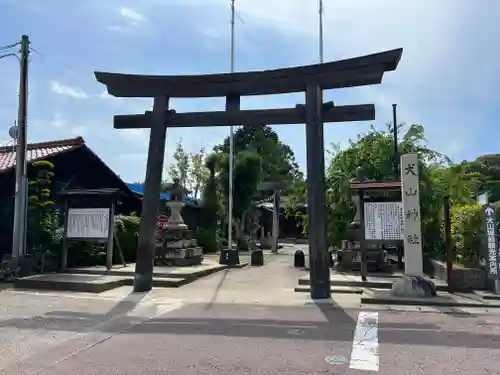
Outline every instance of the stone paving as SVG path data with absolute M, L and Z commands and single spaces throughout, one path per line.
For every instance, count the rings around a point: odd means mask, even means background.
M 471 373 L 478 375 L 498 373 L 500 357 L 500 311 L 493 309 L 361 305 L 359 295 L 336 295 L 332 300 L 319 303 L 310 300 L 306 293 L 296 293 L 292 291 L 301 272 L 291 267 L 292 257 L 285 251 L 285 255 L 268 256 L 266 266 L 225 270 L 178 289 L 156 289 L 149 293 L 129 296 L 130 288 L 125 287 L 100 294 L 38 293 L 3 290 L 0 294 L 0 375 L 35 374 L 81 375 L 176 374 L 329 374 L 356 375 L 376 371 L 389 375 L 433 375 L 437 373 Z

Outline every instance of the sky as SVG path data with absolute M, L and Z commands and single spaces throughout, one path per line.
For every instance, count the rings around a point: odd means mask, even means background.
M 0 0 L 0 47 L 19 41 L 23 33 L 29 35 L 33 50 L 30 56 L 29 81 L 28 142 L 34 142 L 82 136 L 88 146 L 127 182 L 144 180 L 149 130 L 113 130 L 112 115 L 141 113 L 152 108 L 152 99 L 120 99 L 109 96 L 95 79 L 93 71 L 166 75 L 216 73 L 227 72 L 230 68 L 230 1 L 224 0 Z M 324 0 L 324 61 L 330 61 L 404 47 L 403 57 L 397 70 L 386 74 L 381 85 L 326 91 L 325 100 L 339 104 L 376 104 L 376 120 L 371 122 L 325 124 L 325 148 L 334 143 L 344 147 L 372 124 L 379 128 L 392 121 L 392 103 L 398 104 L 398 122 L 424 125 L 429 146 L 448 155 L 456 162 L 499 151 L 500 128 L 496 122 L 500 114 L 500 51 L 498 47 L 500 36 L 500 3 L 492 0 Z M 313 64 L 319 62 L 318 33 L 318 0 L 236 0 L 235 71 L 258 70 Z M 15 57 L 0 59 L 0 143 L 9 142 L 8 129 L 17 117 L 19 65 Z M 176 143 L 181 139 L 187 151 L 194 152 L 202 148 L 209 150 L 229 134 L 229 127 L 215 127 L 203 129 L 172 129 L 167 131 L 165 170 L 171 162 Z M 291 146 L 303 171 L 306 165 L 305 132 L 304 125 L 282 125 L 275 127 L 282 141 Z M 292 107 L 305 101 L 303 94 L 242 98 L 242 109 Z M 171 107 L 180 112 L 224 109 L 224 98 L 204 99 L 171 99 Z

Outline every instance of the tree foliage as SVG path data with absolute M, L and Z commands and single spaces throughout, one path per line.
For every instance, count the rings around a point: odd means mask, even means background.
M 174 180 L 178 180 L 181 186 L 187 188 L 189 181 L 188 182 L 190 167 L 190 157 L 188 153 L 184 150 L 182 139 L 177 142 L 176 147 L 172 156 L 173 157 L 173 161 L 168 169 L 169 178 L 173 181 Z
M 263 181 L 291 181 L 302 178 L 302 174 L 296 161 L 295 156 L 291 148 L 287 145 L 281 142 L 276 132 L 268 125 L 248 125 L 238 128 L 234 134 L 234 154 L 245 151 L 252 151 L 260 157 L 261 161 L 261 176 Z M 225 137 L 223 143 L 214 147 L 214 151 L 217 153 L 229 154 L 229 146 L 230 142 L 229 137 Z
M 198 152 L 190 153 L 185 150 L 181 139 L 177 142 L 175 150 L 173 154 L 173 161 L 168 168 L 169 181 L 165 181 L 162 185 L 162 191 L 168 191 L 170 188 L 170 182 L 177 179 L 181 185 L 191 193 L 194 197 L 198 197 L 201 188 L 205 182 L 208 176 L 208 171 L 205 165 L 205 149 L 201 148 Z
M 208 172 L 208 177 L 204 186 L 201 198 L 202 219 L 200 232 L 197 239 L 199 246 L 201 246 L 205 253 L 217 252 L 219 246 L 218 229 L 220 201 L 219 199 L 216 172 L 216 155 L 211 155 L 206 160 L 205 167 Z
M 54 166 L 51 162 L 42 160 L 33 163 L 28 184 L 28 209 L 27 232 L 27 241 L 31 251 L 40 251 L 44 252 L 50 250 L 56 236 L 56 233 L 59 226 L 59 213 L 55 208 L 55 204 L 52 198 L 52 180 L 54 175 L 53 170 Z
M 362 166 L 367 178 L 381 181 L 386 180 L 399 179 L 394 170 L 393 134 L 390 128 L 383 130 L 378 130 L 373 127 L 366 133 L 359 135 L 356 140 L 351 140 L 347 148 L 341 149 L 336 145 L 332 145 L 331 159 L 326 171 L 328 227 L 328 233 L 330 242 L 335 245 L 339 245 L 341 240 L 345 238 L 348 223 L 352 221 L 355 211 L 351 198 L 350 181 L 355 175 L 357 166 Z M 469 170 L 466 165 L 452 165 L 449 159 L 444 155 L 427 147 L 424 132 L 424 127 L 420 125 L 412 125 L 400 136 L 399 153 L 416 153 L 420 159 L 421 198 L 424 242 L 426 246 L 424 250 L 430 253 L 442 248 L 442 209 L 444 196 L 449 195 L 453 203 L 460 204 L 469 204 L 473 202 L 479 183 L 479 175 Z M 298 201 L 306 202 L 307 193 L 305 184 L 295 183 L 288 212 L 292 211 Z M 399 133 L 403 132 L 403 126 L 399 125 Z

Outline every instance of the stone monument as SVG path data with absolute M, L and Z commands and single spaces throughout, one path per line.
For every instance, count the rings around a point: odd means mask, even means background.
M 156 264 L 184 266 L 201 264 L 203 257 L 203 252 L 201 248 L 197 246 L 196 240 L 192 238 L 192 233 L 184 222 L 181 212 L 185 204 L 182 200 L 185 193 L 184 188 L 180 187 L 179 180 L 175 179 L 171 192 L 171 200 L 165 204 L 170 210 L 170 215 L 167 223 L 163 227 L 158 229 L 155 261 Z
M 418 158 L 417 154 L 405 154 L 401 156 L 401 168 L 402 198 L 404 213 L 404 243 L 405 275 L 394 282 L 391 291 L 392 295 L 399 297 L 432 297 L 436 296 L 436 288 L 433 282 L 424 276 L 423 271 L 422 240 L 420 199 Z

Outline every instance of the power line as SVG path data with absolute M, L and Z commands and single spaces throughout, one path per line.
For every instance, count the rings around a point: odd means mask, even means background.
M 0 46 L 0 51 L 4 50 L 11 49 L 19 45 L 21 45 L 21 42 L 18 42 L 16 43 L 4 46 Z
M 10 53 L 6 54 L 0 55 L 0 59 L 6 58 L 9 57 L 15 57 L 19 58 L 19 56 L 15 53 Z

